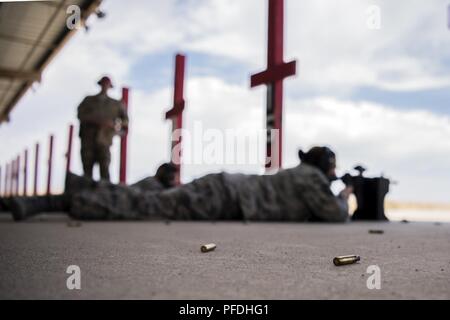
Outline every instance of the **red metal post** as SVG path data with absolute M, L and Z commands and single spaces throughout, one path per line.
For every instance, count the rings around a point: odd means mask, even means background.
M 12 174 L 12 169 L 13 171 L 12 165 L 10 162 L 8 165 L 8 172 L 7 179 L 6 188 L 5 192 L 7 192 L 8 196 L 11 196 L 11 192 Z
M 6 188 L 4 188 L 4 186 L 3 175 L 4 173 L 6 178 L 7 170 L 7 166 L 3 167 L 0 167 L 0 187 L 1 191 L 0 196 L 5 197 L 6 195 Z M 3 169 L 4 167 L 4 171 Z
M 6 164 L 5 172 L 4 187 L 4 193 L 3 191 L 4 197 L 7 197 L 9 195 L 8 192 L 9 188 L 8 190 L 9 180 L 10 168 L 9 164 Z
M 16 167 L 15 160 L 13 160 L 10 165 L 11 169 L 10 175 L 10 179 L 9 192 L 10 196 L 14 196 L 15 174 Z
M 166 113 L 166 119 L 172 121 L 172 129 L 171 162 L 177 167 L 176 180 L 177 185 L 181 184 L 181 176 L 182 138 L 181 131 L 183 127 L 183 112 L 185 107 L 184 92 L 185 65 L 186 57 L 177 53 L 175 61 L 174 93 L 173 108 Z
M 18 179 L 19 163 L 18 158 L 16 158 L 13 160 L 14 166 L 14 173 L 13 179 L 14 183 L 12 187 L 12 192 L 14 196 L 17 196 L 18 188 Z
M 20 176 L 20 154 L 16 159 L 16 163 L 15 180 L 15 195 L 18 196 L 19 194 Z
M 51 193 L 51 184 L 52 170 L 53 150 L 54 136 L 50 134 L 49 145 L 48 166 L 47 185 L 47 195 L 50 195 Z
M 35 154 L 34 173 L 34 180 L 33 193 L 36 197 L 38 193 L 38 179 L 39 161 L 39 143 L 36 143 L 35 148 Z
M 121 138 L 120 153 L 120 168 L 119 177 L 120 183 L 125 184 L 126 184 L 127 178 L 127 154 L 128 128 L 127 130 Z M 129 89 L 127 88 L 122 88 L 122 101 L 124 106 L 128 113 L 129 107 Z
M 28 170 L 28 150 L 26 149 L 24 153 L 24 157 L 23 178 L 23 196 L 27 196 L 27 182 Z
M 284 51 L 283 52 L 284 39 L 284 0 L 269 0 L 268 43 L 268 57 L 267 62 L 268 66 L 266 71 L 256 74 L 251 77 L 251 87 L 260 86 L 258 85 L 267 84 L 267 109 L 266 122 L 267 138 L 266 161 L 266 169 L 270 171 L 279 169 L 282 164 L 282 122 L 283 100 L 283 79 L 296 74 L 296 61 L 285 63 L 283 59 Z M 272 130 L 278 131 L 278 136 L 272 136 Z M 276 154 L 272 154 L 273 149 Z
M 11 194 L 12 188 L 11 190 L 13 170 L 12 162 L 10 162 L 8 166 L 9 170 L 8 169 L 7 186 L 7 190 L 8 196 L 12 196 L 12 192 Z
M 12 161 L 13 165 L 13 174 L 12 181 L 11 192 L 13 196 L 16 196 L 16 192 L 17 176 L 17 158 Z
M 66 155 L 66 175 L 71 169 L 71 158 L 72 152 L 73 136 L 74 126 L 71 124 L 69 127 L 68 143 Z

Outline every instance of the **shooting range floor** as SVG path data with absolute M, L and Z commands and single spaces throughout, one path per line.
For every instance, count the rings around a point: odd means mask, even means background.
M 25 223 L 13 223 L 8 216 L 1 216 L 0 224 L 0 299 L 450 299 L 450 224 L 416 223 L 371 223 L 325 224 L 242 223 L 236 222 L 218 223 L 178 222 L 167 225 L 162 222 L 102 222 L 84 223 L 79 227 L 68 227 L 68 218 L 44 216 Z M 81 269 L 81 290 L 69 291 L 66 286 L 66 270 L 69 265 L 78 265 Z M 381 270 L 381 290 L 369 290 L 365 284 L 369 276 L 366 272 L 369 265 L 378 265 Z M 336 255 L 357 254 L 361 256 L 361 263 L 336 268 L 331 261 Z M 213 252 L 200 253 L 200 245 L 215 242 L 218 248 Z M 370 229 L 383 229 L 385 234 L 368 234 Z

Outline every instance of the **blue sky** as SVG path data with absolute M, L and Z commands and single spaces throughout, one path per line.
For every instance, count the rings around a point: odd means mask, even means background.
M 370 175 L 384 174 L 400 183 L 392 188 L 390 197 L 396 200 L 426 202 L 449 202 L 450 164 L 450 108 L 446 105 L 450 99 L 450 31 L 447 26 L 447 1 L 329 0 L 286 0 L 285 60 L 298 60 L 297 76 L 285 81 L 285 117 L 284 166 L 297 165 L 296 150 L 323 143 L 332 146 L 338 154 L 339 168 L 343 172 L 359 162 L 367 165 Z M 173 62 L 176 52 L 187 54 L 187 72 L 185 125 L 190 131 L 198 120 L 205 126 L 222 130 L 232 128 L 263 129 L 265 88 L 249 89 L 249 76 L 266 68 L 266 0 L 201 0 L 179 1 L 134 0 L 130 1 L 105 0 L 102 7 L 107 14 L 104 20 L 89 19 L 90 32 L 80 31 L 43 74 L 43 81 L 21 101 L 13 113 L 11 123 L 0 127 L 0 149 L 9 151 L 0 154 L 0 164 L 6 163 L 26 147 L 41 140 L 45 151 L 48 134 L 52 132 L 57 135 L 55 189 L 62 188 L 63 157 L 68 123 L 76 123 L 75 108 L 85 95 L 97 93 L 96 82 L 101 75 L 109 74 L 117 85 L 112 95 L 119 98 L 121 86 L 131 86 L 131 115 L 133 123 L 130 134 L 130 181 L 153 173 L 158 164 L 169 159 L 169 125 L 162 117 L 172 103 Z M 213 171 L 262 173 L 262 166 L 186 165 L 183 174 L 184 182 Z M 367 27 L 367 7 L 378 5 L 381 11 L 381 28 L 373 31 Z M 117 140 L 113 150 L 112 179 L 117 179 Z M 81 172 L 79 157 L 75 156 L 74 171 Z
M 187 51 L 182 53 L 188 57 L 190 63 L 186 66 L 188 74 L 192 77 L 212 76 L 224 79 L 226 82 L 235 84 L 246 85 L 249 80 L 248 74 L 252 71 L 243 63 L 218 55 L 212 55 L 191 51 Z M 131 67 L 130 73 L 134 75 L 129 84 L 134 88 L 139 89 L 146 90 L 146 92 L 153 92 L 159 90 L 164 87 L 173 80 L 173 72 L 172 68 L 167 68 L 173 64 L 173 52 L 176 50 L 166 50 L 163 52 L 149 55 L 145 55 L 136 60 Z M 147 76 L 151 73 L 151 77 Z

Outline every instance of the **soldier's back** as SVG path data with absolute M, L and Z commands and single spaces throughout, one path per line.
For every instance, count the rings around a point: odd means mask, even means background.
M 156 192 L 161 191 L 165 189 L 163 185 L 154 177 L 148 177 L 141 180 L 130 186 L 132 188 L 134 188 L 141 191 L 151 192 L 152 191 Z

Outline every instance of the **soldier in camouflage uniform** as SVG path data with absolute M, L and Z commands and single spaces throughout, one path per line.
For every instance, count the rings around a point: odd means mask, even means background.
M 302 163 L 297 167 L 280 171 L 274 175 L 250 175 L 221 173 L 207 175 L 188 184 L 158 192 L 149 192 L 127 187 L 109 184 L 95 190 L 83 190 L 75 194 L 71 199 L 70 216 L 76 219 L 89 220 L 156 220 L 160 219 L 183 220 L 235 220 L 270 221 L 312 221 L 345 222 L 348 218 L 348 197 L 353 192 L 352 187 L 346 187 L 337 197 L 331 192 L 330 185 L 335 178 L 336 159 L 334 153 L 327 147 L 315 147 L 307 153 L 299 152 Z
M 95 215 L 95 219 L 121 220 L 126 219 L 144 219 L 149 220 L 160 219 L 183 220 L 235 220 L 268 221 L 313 221 L 344 222 L 348 220 L 348 198 L 353 191 L 351 187 L 347 187 L 336 197 L 330 189 L 331 181 L 335 180 L 335 154 L 327 147 L 315 147 L 307 153 L 300 152 L 301 164 L 294 168 L 279 171 L 276 175 L 250 175 L 221 173 L 208 175 L 185 185 L 157 193 L 137 192 L 115 188 L 99 190 L 95 195 L 84 191 L 77 194 L 74 199 L 70 215 L 77 219 L 91 219 Z
M 101 87 L 101 92 L 94 96 L 87 96 L 78 107 L 78 118 L 80 122 L 81 155 L 83 166 L 84 175 L 92 179 L 93 173 L 93 167 L 95 163 L 99 163 L 101 179 L 110 181 L 109 171 L 110 159 L 111 161 L 110 149 L 114 135 L 116 134 L 116 128 L 118 123 L 125 131 L 128 125 L 128 118 L 127 113 L 123 105 L 120 101 L 111 98 L 106 94 L 113 86 L 109 77 L 103 77 L 98 83 Z
M 141 180 L 130 186 L 133 188 L 143 191 L 154 191 L 154 192 L 175 187 L 176 183 L 176 179 L 175 175 L 177 171 L 177 167 L 172 163 L 165 163 L 159 167 L 154 177 L 148 177 Z

